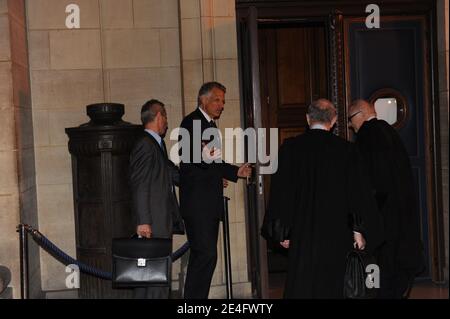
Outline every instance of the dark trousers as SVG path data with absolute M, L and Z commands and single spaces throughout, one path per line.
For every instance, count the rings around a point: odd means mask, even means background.
M 184 299 L 207 299 L 209 294 L 210 286 L 216 265 L 217 261 L 217 246 L 219 222 L 219 218 L 204 219 L 196 217 L 194 218 L 185 218 L 185 224 L 187 237 L 190 245 L 190 253 L 187 270 L 184 292 Z
M 136 299 L 169 299 L 170 295 L 170 291 L 169 287 L 147 287 L 145 288 L 134 288 L 133 291 L 133 298 Z

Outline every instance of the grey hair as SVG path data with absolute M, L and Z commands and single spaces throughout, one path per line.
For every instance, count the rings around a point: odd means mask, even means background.
M 332 102 L 326 99 L 319 99 L 312 102 L 308 107 L 307 114 L 312 122 L 325 123 L 331 123 L 334 118 L 337 114 L 336 109 Z
M 214 88 L 216 88 L 226 93 L 226 87 L 222 84 L 218 82 L 206 82 L 208 83 L 204 83 L 200 89 L 198 95 L 198 105 L 201 105 L 201 97 L 206 95 L 210 93 Z
M 141 111 L 141 119 L 142 123 L 144 126 L 148 123 L 153 122 L 159 112 L 163 113 L 162 114 L 162 115 L 166 115 L 164 104 L 158 100 L 154 99 L 148 101 L 142 106 Z

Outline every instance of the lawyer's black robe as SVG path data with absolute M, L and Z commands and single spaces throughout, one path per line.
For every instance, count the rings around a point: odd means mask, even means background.
M 365 182 L 357 158 L 356 150 L 353 145 L 327 131 L 313 129 L 300 136 L 285 141 L 279 150 L 279 165 L 277 173 L 272 176 L 270 200 L 262 231 L 264 238 L 279 242 L 285 239 L 290 239 L 289 258 L 285 294 L 285 298 L 343 298 L 343 281 L 345 269 L 346 256 L 353 246 L 353 229 L 362 232 L 367 241 L 367 249 L 371 250 L 382 242 L 382 227 L 375 201 L 370 193 L 369 182 Z M 352 215 L 357 216 L 359 226 L 352 226 Z
M 356 144 L 364 159 L 384 222 L 385 228 L 386 243 L 380 248 L 379 259 L 381 277 L 380 298 L 400 298 L 416 274 L 422 270 L 424 266 L 423 249 L 421 244 L 416 190 L 408 154 L 397 131 L 384 120 L 373 119 L 364 123 L 359 130 L 357 135 Z

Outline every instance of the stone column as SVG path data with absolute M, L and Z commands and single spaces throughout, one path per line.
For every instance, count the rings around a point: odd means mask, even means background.
M 25 12 L 24 0 L 0 0 L 0 177 L 0 264 L 8 267 L 12 273 L 12 285 L 14 298 L 20 298 L 19 242 L 15 227 L 20 223 L 25 223 L 38 227 L 37 214 L 32 115 L 30 92 L 29 70 Z M 41 297 L 39 247 L 30 239 L 29 246 L 29 277 L 30 297 L 36 298 Z

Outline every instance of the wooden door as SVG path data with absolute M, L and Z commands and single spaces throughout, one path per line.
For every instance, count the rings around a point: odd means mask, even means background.
M 439 269 L 439 242 L 430 240 L 430 233 L 437 233 L 433 210 L 433 180 L 432 167 L 433 159 L 430 120 L 432 116 L 430 82 L 429 42 L 426 16 L 392 16 L 381 18 L 381 29 L 367 29 L 364 18 L 346 19 L 345 24 L 347 101 L 361 98 L 374 102 L 380 99 L 390 99 L 392 108 L 398 109 L 393 114 L 396 119 L 391 123 L 398 131 L 409 154 L 415 179 L 421 231 L 427 262 L 427 267 L 421 276 L 426 278 L 431 276 L 436 280 L 440 279 Z
M 266 128 L 278 128 L 279 144 L 280 146 L 286 138 L 297 136 L 307 130 L 306 112 L 309 105 L 312 101 L 321 97 L 327 98 L 327 60 L 325 26 L 316 24 L 303 25 L 299 24 L 287 25 L 275 25 L 262 25 L 259 30 L 260 83 L 261 93 L 261 108 L 262 126 Z M 268 262 L 269 272 L 284 272 L 286 265 L 287 251 L 276 245 L 271 245 L 268 249 Z M 264 175 L 265 200 L 266 206 L 270 193 L 270 175 Z M 268 133 L 267 138 L 267 144 L 270 137 Z

